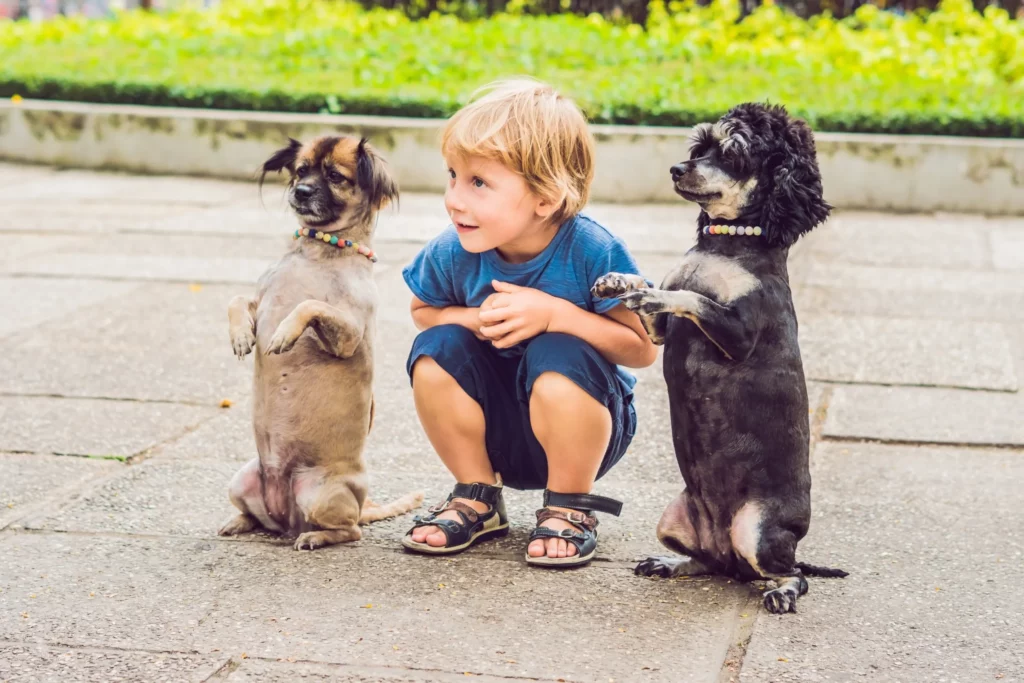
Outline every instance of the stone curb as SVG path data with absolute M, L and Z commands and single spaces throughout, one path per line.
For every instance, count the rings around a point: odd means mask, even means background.
M 191 175 L 251 180 L 263 161 L 290 136 L 301 140 L 324 132 L 366 135 L 387 157 L 404 191 L 442 192 L 445 181 L 438 145 L 441 120 L 385 117 L 315 115 L 150 107 L 27 100 L 0 103 L 0 159 L 81 168 L 118 170 L 139 173 Z M 1024 140 L 817 133 L 816 139 L 827 199 L 838 208 L 907 212 L 951 211 L 997 215 L 1024 215 Z M 627 203 L 677 201 L 667 177 L 669 167 L 686 156 L 690 129 L 594 125 L 593 130 L 597 143 L 597 172 L 591 195 L 594 201 Z

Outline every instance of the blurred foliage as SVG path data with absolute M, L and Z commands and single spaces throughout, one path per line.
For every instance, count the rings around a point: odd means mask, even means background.
M 682 126 L 716 118 L 738 102 L 754 100 L 782 103 L 820 130 L 1024 137 L 1024 24 L 993 6 L 978 14 L 968 0 L 944 0 L 937 11 L 903 16 L 866 4 L 844 20 L 825 14 L 804 20 L 775 5 L 760 6 L 743 19 L 736 0 L 718 0 L 707 6 L 654 0 L 645 26 L 591 16 L 499 14 L 484 20 L 464 20 L 437 12 L 417 21 L 398 10 L 371 9 L 343 0 L 227 0 L 212 10 L 185 8 L 168 13 L 124 12 L 109 20 L 72 17 L 37 23 L 0 21 L 0 96 L 230 109 L 373 114 L 429 117 L 450 115 L 479 86 L 500 76 L 528 74 L 552 83 L 579 102 L 593 122 Z

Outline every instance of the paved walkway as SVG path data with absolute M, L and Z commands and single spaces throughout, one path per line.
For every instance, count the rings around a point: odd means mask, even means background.
M 814 580 L 796 615 L 774 617 L 762 611 L 757 588 L 706 577 L 665 581 L 634 578 L 632 564 L 659 547 L 653 533 L 660 511 L 681 486 L 670 445 L 665 392 L 659 366 L 639 373 L 640 428 L 631 451 L 597 491 L 628 500 L 623 518 L 603 518 L 600 560 L 582 572 L 558 573 L 530 569 L 520 559 L 538 493 L 510 495 L 511 537 L 448 560 L 405 555 L 396 548 L 409 518 L 372 525 L 359 543 L 307 554 L 268 538 L 222 540 L 214 532 L 232 510 L 225 496 L 228 478 L 255 450 L 248 423 L 251 358 L 240 364 L 228 349 L 225 306 L 280 253 L 292 225 L 273 189 L 262 208 L 252 185 L 172 178 L 147 178 L 0 165 L 0 681 L 430 681 L 535 679 L 549 681 L 975 681 L 1024 679 L 1022 564 L 1024 438 L 1024 221 L 962 216 L 839 215 L 796 248 L 791 264 L 815 426 L 813 524 L 800 552 L 803 560 L 851 570 L 848 580 Z M 418 427 L 402 364 L 413 335 L 400 268 L 445 223 L 439 197 L 405 196 L 400 213 L 383 214 L 378 231 L 380 312 L 377 422 L 368 451 L 374 497 L 382 501 L 417 488 L 439 499 L 450 484 Z M 691 242 L 694 211 L 682 204 L 668 206 L 592 208 L 625 237 L 652 279 L 660 278 Z

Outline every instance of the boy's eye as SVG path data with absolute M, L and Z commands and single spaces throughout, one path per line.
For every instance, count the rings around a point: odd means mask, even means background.
M 450 168 L 448 170 L 450 178 L 453 179 L 455 179 L 456 175 L 454 170 Z
M 472 180 L 474 187 L 476 187 L 480 188 L 485 186 L 486 184 L 482 179 L 478 177 L 474 177 Z

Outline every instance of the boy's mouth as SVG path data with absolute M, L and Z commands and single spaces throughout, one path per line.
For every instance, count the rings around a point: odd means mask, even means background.
M 478 229 L 479 226 L 460 223 L 456 222 L 455 225 L 457 230 L 460 234 L 464 234 L 472 231 Z

